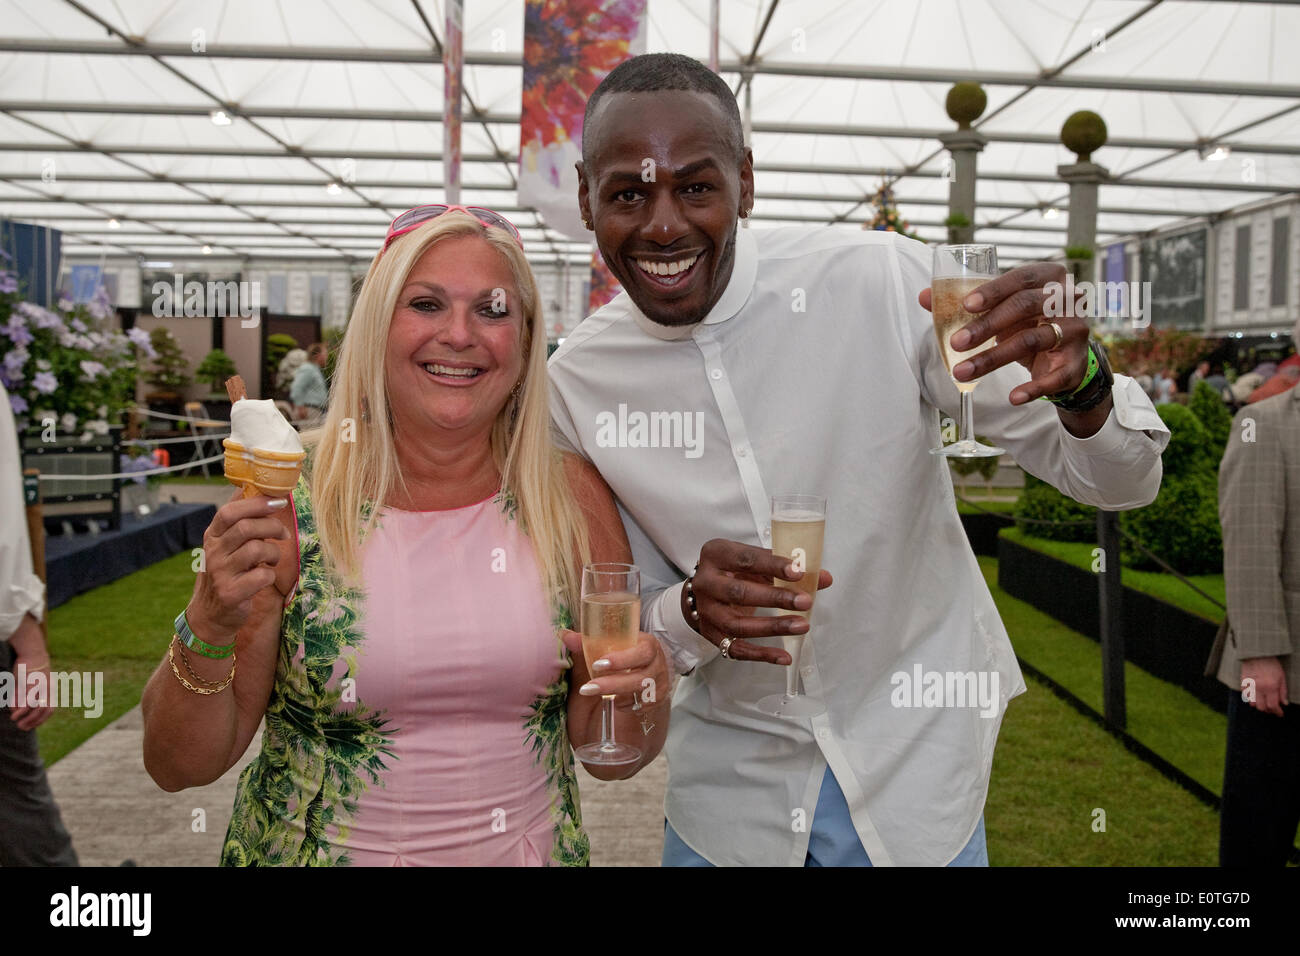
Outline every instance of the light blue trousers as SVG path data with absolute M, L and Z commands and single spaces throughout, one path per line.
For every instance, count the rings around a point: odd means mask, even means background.
M 824 775 L 813 820 L 805 866 L 873 866 L 852 823 L 846 799 L 828 767 Z M 665 837 L 662 861 L 663 866 L 707 867 L 712 865 L 683 842 L 669 823 L 665 820 Z M 988 867 L 984 823 L 982 818 L 967 845 L 949 865 L 956 867 Z

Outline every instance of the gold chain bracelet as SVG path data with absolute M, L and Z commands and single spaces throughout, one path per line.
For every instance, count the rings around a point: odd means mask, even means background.
M 174 639 L 169 646 L 168 660 L 174 674 L 180 683 L 189 691 L 198 695 L 212 695 L 220 692 L 228 687 L 235 677 L 236 665 L 233 652 L 230 674 L 221 683 L 214 683 L 194 675 L 195 679 L 210 685 L 206 687 L 195 686 L 181 674 L 175 663 L 174 654 L 178 640 Z M 193 674 L 188 661 L 184 661 L 187 668 Z

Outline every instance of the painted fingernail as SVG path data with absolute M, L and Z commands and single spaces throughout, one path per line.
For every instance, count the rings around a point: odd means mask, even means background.
M 580 695 L 587 696 L 593 696 L 600 693 L 599 685 L 596 682 L 592 681 L 584 684 L 579 690 Z
M 272 499 L 267 502 L 267 507 L 271 510 L 278 510 L 288 505 L 288 499 L 281 498 L 279 499 Z
M 970 333 L 964 329 L 960 329 L 950 337 L 950 345 L 955 349 L 960 350 L 964 350 L 969 341 Z
M 953 370 L 953 376 L 958 379 L 963 379 L 972 374 L 974 369 L 973 362 L 966 361 L 958 364 Z
M 592 670 L 602 670 L 610 667 L 610 660 L 603 658 L 594 662 L 592 666 Z
M 965 298 L 963 305 L 968 312 L 976 312 L 981 311 L 984 305 L 984 300 L 982 294 L 976 293 L 972 293 Z

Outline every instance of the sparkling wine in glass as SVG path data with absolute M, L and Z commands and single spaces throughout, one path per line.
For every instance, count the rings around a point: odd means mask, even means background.
M 633 648 L 638 638 L 641 605 L 639 569 L 633 565 L 613 563 L 584 565 L 582 576 L 580 625 L 584 655 L 589 673 L 595 676 L 593 664 L 608 654 Z M 635 746 L 615 741 L 615 718 L 614 695 L 602 695 L 601 741 L 576 747 L 575 754 L 586 765 L 621 765 L 635 762 L 641 758 L 643 752 Z
M 951 377 L 953 368 L 963 361 L 997 344 L 994 336 L 966 351 L 955 350 L 950 343 L 951 336 L 976 316 L 963 308 L 962 303 L 966 296 L 997 275 L 996 247 L 991 244 L 963 244 L 959 245 L 941 245 L 934 249 L 931 310 L 936 334 L 946 367 Z M 973 392 L 979 380 L 960 382 L 952 378 L 960 393 L 960 415 L 959 440 L 950 445 L 932 449 L 930 453 L 949 457 L 974 458 L 1001 456 L 1005 450 L 976 442 L 973 421 Z
M 772 554 L 789 558 L 798 570 L 803 570 L 803 578 L 794 582 L 774 578 L 774 585 L 804 592 L 815 600 L 821 566 L 825 527 L 826 498 L 814 495 L 789 494 L 773 496 L 772 501 Z M 766 696 L 757 702 L 758 710 L 770 715 L 791 718 L 807 718 L 817 716 L 825 712 L 824 702 L 800 692 L 800 660 L 805 641 L 810 633 L 783 635 L 782 642 L 793 661 L 786 670 L 786 692 Z M 793 612 L 810 619 L 811 610 Z

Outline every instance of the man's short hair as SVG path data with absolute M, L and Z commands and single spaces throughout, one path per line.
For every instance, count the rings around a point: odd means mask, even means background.
M 312 343 L 307 352 L 309 360 L 313 360 L 327 350 L 327 345 L 323 342 Z
M 604 78 L 590 96 L 585 109 L 582 148 L 584 163 L 588 163 L 588 131 L 598 103 L 607 94 L 670 91 L 688 91 L 712 95 L 717 99 L 727 117 L 735 161 L 739 164 L 743 158 L 745 146 L 742 121 L 735 96 L 720 76 L 692 57 L 674 53 L 654 53 L 636 56 L 621 63 Z

